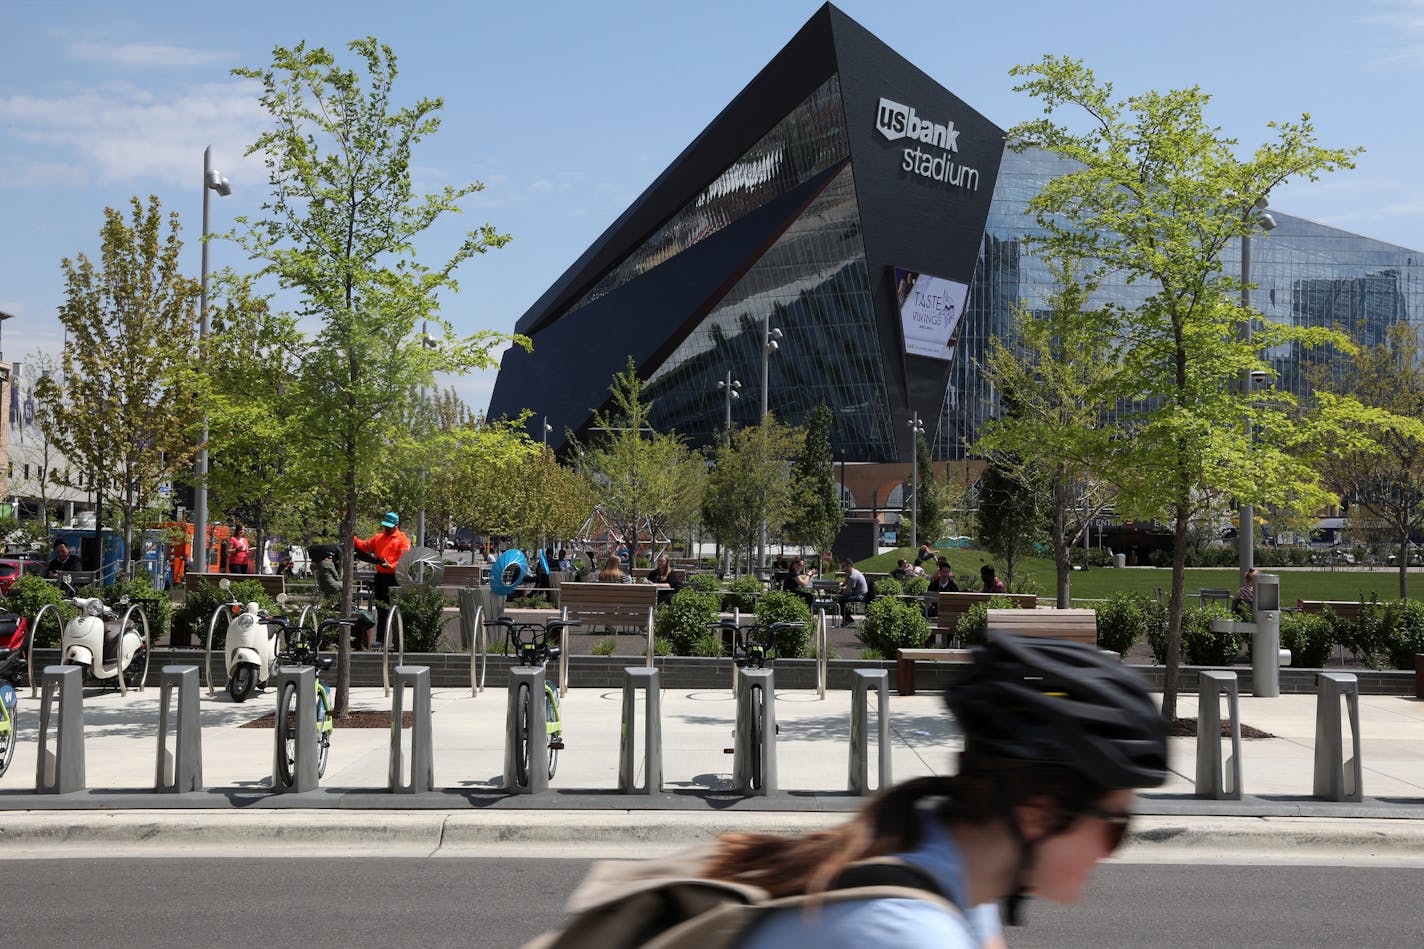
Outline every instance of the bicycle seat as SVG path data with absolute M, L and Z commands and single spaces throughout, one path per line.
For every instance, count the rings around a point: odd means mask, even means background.
M 314 664 L 317 669 L 323 671 L 331 669 L 335 663 L 336 657 L 328 655 L 324 656 L 319 656 L 315 657 Z
M 561 654 L 561 648 L 556 646 L 550 646 L 545 649 L 545 655 L 548 661 L 552 662 L 558 659 Z

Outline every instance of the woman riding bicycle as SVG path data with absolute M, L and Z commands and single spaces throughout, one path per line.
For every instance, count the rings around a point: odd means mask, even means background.
M 797 838 L 742 834 L 724 834 L 705 876 L 764 887 L 773 897 L 834 889 L 853 862 L 894 854 L 924 881 L 917 890 L 933 885 L 954 907 L 917 898 L 856 899 L 827 903 L 812 910 L 786 909 L 771 912 L 738 943 L 746 949 L 814 945 L 821 949 L 893 944 L 901 948 L 1002 946 L 995 902 L 1004 901 L 1013 923 L 1022 897 L 1035 894 L 1060 903 L 1076 902 L 1095 865 L 1124 840 L 1135 788 L 1159 786 L 1167 775 L 1166 736 L 1162 718 L 1140 678 L 1117 660 L 1079 643 L 992 634 L 987 646 L 976 649 L 971 677 L 947 691 L 947 703 L 964 731 L 965 744 L 955 776 L 922 778 L 891 788 L 842 828 Z

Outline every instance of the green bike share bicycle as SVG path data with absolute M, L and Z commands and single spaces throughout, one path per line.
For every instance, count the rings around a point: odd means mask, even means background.
M 546 622 L 519 622 L 507 616 L 487 621 L 487 625 L 503 628 L 505 632 L 504 655 L 514 657 L 522 665 L 536 668 L 557 660 L 561 653 L 560 646 L 550 644 L 564 629 L 582 626 L 578 621 L 554 620 Z M 517 697 L 516 772 L 520 784 L 529 784 L 531 742 L 537 739 L 531 734 L 532 706 L 534 699 L 527 684 L 520 683 Z M 544 695 L 549 780 L 553 778 L 557 767 L 558 753 L 564 746 L 557 690 L 545 678 Z
M 322 679 L 322 674 L 334 665 L 336 657 L 319 653 L 324 635 L 361 623 L 362 617 L 324 620 L 314 631 L 306 622 L 293 627 L 289 617 L 269 615 L 263 617 L 263 621 L 280 628 L 288 648 L 279 657 L 278 664 L 282 666 L 312 665 L 315 669 L 315 722 L 317 742 L 317 776 L 324 776 L 328 760 L 333 729 L 332 706 L 332 690 Z M 298 693 L 295 683 L 289 681 L 284 683 L 278 699 L 276 725 L 278 742 L 283 751 L 278 757 L 278 780 L 288 788 L 296 782 L 296 754 Z

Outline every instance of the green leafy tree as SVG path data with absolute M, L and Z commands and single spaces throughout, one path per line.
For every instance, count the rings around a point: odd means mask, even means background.
M 651 403 L 643 399 L 643 383 L 630 356 L 624 371 L 615 374 L 610 388 L 611 398 L 608 410 L 594 413 L 595 440 L 586 446 L 574 442 L 579 468 L 594 487 L 595 497 L 611 529 L 624 540 L 633 556 L 641 534 L 647 530 L 651 543 L 672 527 L 693 523 L 702 500 L 705 480 L 702 457 L 684 444 L 676 434 L 653 432 L 648 420 Z
M 1331 486 L 1355 505 L 1352 521 L 1371 520 L 1395 543 L 1400 597 L 1408 596 L 1409 543 L 1411 535 L 1424 529 L 1424 439 L 1409 427 L 1391 426 L 1376 431 L 1375 447 L 1330 453 L 1324 467 Z M 1351 357 L 1347 357 L 1348 375 L 1318 380 L 1324 388 L 1342 395 L 1351 393 L 1368 405 L 1383 409 L 1398 417 L 1424 423 L 1424 340 L 1419 327 L 1404 321 L 1391 325 L 1384 339 L 1374 345 L 1364 345 Z
M 386 445 L 401 411 L 436 371 L 459 371 L 493 365 L 491 350 L 509 338 L 489 331 L 456 338 L 438 312 L 440 293 L 455 290 L 454 270 L 473 256 L 504 245 L 509 238 L 487 224 L 468 233 L 450 258 L 431 266 L 418 259 L 414 240 L 460 207 L 459 201 L 482 188 L 479 182 L 419 195 L 411 183 L 415 147 L 439 129 L 442 100 L 423 98 L 405 107 L 394 102 L 397 58 L 389 47 L 368 36 L 348 44 L 359 65 L 348 69 L 324 48 L 276 47 L 269 67 L 234 69 L 235 75 L 256 81 L 270 126 L 248 151 L 266 160 L 271 192 L 257 221 L 240 218 L 235 238 L 254 260 L 265 262 L 261 273 L 301 297 L 300 315 L 320 318 L 320 329 L 301 354 L 294 395 L 311 460 L 338 492 L 342 503 L 340 535 L 344 541 L 354 534 L 362 503 L 388 465 Z M 342 638 L 338 661 L 336 714 L 344 715 L 349 704 L 350 644 Z M 344 545 L 342 612 L 352 607 L 352 545 Z M 429 322 L 445 337 L 434 340 L 416 328 Z
M 1121 312 L 1112 307 L 1092 307 L 1087 303 L 1097 284 L 1078 279 L 1081 261 L 1071 258 L 1048 262 L 1059 284 L 1043 310 L 1017 307 L 1011 339 L 992 339 L 986 359 L 986 375 L 1013 410 L 987 424 L 975 448 L 1011 467 L 1010 475 L 1021 481 L 1042 481 L 1049 493 L 1048 530 L 1055 561 L 1057 607 L 1068 608 L 1071 598 L 1070 549 L 1111 499 L 1109 487 L 1099 473 L 1109 458 L 1113 431 L 1102 409 L 1114 390 L 1121 367 L 1118 343 L 1122 329 Z
M 518 478 L 525 459 L 537 449 L 522 428 L 521 420 L 479 420 L 472 425 L 459 428 L 455 433 L 457 441 L 452 468 L 456 481 L 452 498 L 453 519 L 457 524 L 468 526 L 473 534 L 514 534 L 518 529 L 518 515 L 508 487 Z
M 1319 430 L 1292 413 L 1289 395 L 1252 399 L 1237 384 L 1246 372 L 1269 369 L 1261 355 L 1269 348 L 1294 341 L 1308 347 L 1339 338 L 1337 333 L 1269 323 L 1258 324 L 1252 340 L 1242 340 L 1238 328 L 1254 314 L 1237 303 L 1240 282 L 1222 272 L 1228 246 L 1255 228 L 1253 209 L 1280 184 L 1352 166 L 1354 151 L 1317 146 L 1310 118 L 1270 125 L 1276 136 L 1243 159 L 1239 145 L 1205 120 L 1208 96 L 1198 88 L 1142 94 L 1121 100 L 1080 61 L 1050 56 L 1011 72 L 1024 80 L 1015 88 L 1042 102 L 1045 115 L 1010 130 L 1013 148 L 1042 147 L 1066 159 L 1066 173 L 1049 180 L 1028 205 L 1043 233 L 1032 242 L 1049 259 L 1071 255 L 1091 263 L 1088 280 L 1111 276 L 1144 286 L 1148 297 L 1129 317 L 1120 383 L 1112 394 L 1123 436 L 1114 441 L 1116 457 L 1104 471 L 1116 482 L 1118 512 L 1142 518 L 1161 518 L 1174 525 L 1173 571 L 1163 713 L 1170 721 L 1176 714 L 1188 531 L 1202 488 L 1220 490 L 1253 505 L 1310 509 L 1330 501 L 1317 476 Z M 1253 439 L 1242 421 L 1267 422 L 1260 437 Z
M 1004 563 L 1004 582 L 1009 589 L 1013 590 L 1016 566 L 1026 557 L 1032 556 L 1035 548 L 1044 538 L 1048 511 L 1043 479 L 1032 477 L 1030 469 L 1025 468 L 1020 461 L 995 454 L 990 460 L 979 482 L 978 512 L 976 519 L 978 545 Z
M 918 543 L 933 543 L 939 537 L 947 507 L 941 480 L 936 476 L 928 443 L 923 434 L 916 434 L 916 449 L 919 486 L 914 499 Z
M 844 522 L 844 510 L 834 471 L 831 453 L 831 428 L 833 417 L 830 408 L 823 403 L 814 409 L 806 425 L 804 445 L 793 466 L 792 480 L 796 493 L 794 511 L 786 526 L 786 535 L 791 542 L 820 551 L 829 550 Z
M 48 407 L 40 422 L 45 434 L 78 469 L 60 473 L 61 484 L 94 490 L 101 506 L 106 500 L 119 508 L 126 549 L 132 551 L 136 515 L 152 507 L 162 487 L 187 470 L 196 452 L 193 435 L 203 402 L 202 381 L 195 362 L 198 283 L 181 274 L 178 215 L 164 216 L 156 196 L 145 204 L 135 196 L 131 201 L 128 221 L 117 209 L 105 208 L 99 266 L 83 253 L 62 263 L 66 287 L 59 317 L 69 340 L 63 358 L 64 386 L 52 374 L 37 383 L 38 399 Z
M 800 428 L 781 425 L 771 413 L 759 425 L 745 427 L 734 434 L 729 445 L 725 444 L 717 449 L 702 506 L 703 522 L 718 542 L 734 551 L 745 551 L 749 557 L 757 545 L 761 525 L 765 520 L 769 536 L 779 533 L 796 511 L 796 494 L 788 472 L 804 442 L 804 434 Z

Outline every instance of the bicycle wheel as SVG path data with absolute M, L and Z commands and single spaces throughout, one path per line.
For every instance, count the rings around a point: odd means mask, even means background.
M 527 684 L 520 683 L 517 698 L 517 711 L 515 761 L 517 784 L 522 787 L 529 784 L 530 739 L 530 720 L 532 715 L 530 690 Z
M 317 742 L 317 773 L 319 778 L 324 776 L 328 760 L 332 733 L 333 722 L 329 713 L 327 693 L 319 681 L 316 687 L 316 718 Z
M 556 771 L 559 751 L 562 747 L 561 725 L 556 697 L 553 688 L 545 683 L 545 694 L 546 728 L 548 744 L 548 777 L 552 780 Z
M 751 744 L 750 766 L 751 776 L 750 785 L 752 789 L 760 790 L 763 786 L 763 745 L 765 737 L 764 704 L 763 706 L 764 690 L 761 686 L 753 686 L 750 691 L 751 704 L 749 737 Z
M 276 722 L 277 735 L 276 739 L 280 752 L 277 756 L 278 772 L 278 779 L 283 787 L 291 787 L 294 783 L 296 756 L 296 718 L 298 697 L 295 684 L 290 681 L 284 684 L 277 707 Z
M 5 774 L 12 761 L 17 740 L 18 718 L 16 707 L 16 696 L 14 688 L 5 682 L 0 682 L 0 778 Z

